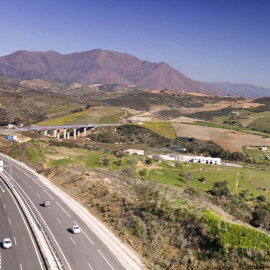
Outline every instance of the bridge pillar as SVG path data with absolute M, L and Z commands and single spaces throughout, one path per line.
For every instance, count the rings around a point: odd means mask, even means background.
M 67 135 L 67 139 L 70 139 L 70 132 L 68 130 Z
M 57 136 L 57 129 L 54 129 L 53 132 L 54 132 L 54 136 L 52 136 L 56 138 Z
M 86 126 L 84 129 L 84 136 L 88 135 L 87 134 L 86 130 L 87 130 Z
M 57 139 L 60 140 L 60 130 L 57 130 Z
M 48 130 L 44 130 L 44 136 L 48 136 Z
M 77 132 L 75 127 L 74 129 L 73 127 L 73 138 L 76 139 L 76 132 Z
M 80 137 L 80 129 L 78 129 L 77 136 Z
M 66 139 L 67 135 L 67 129 L 65 127 L 64 130 L 63 138 Z

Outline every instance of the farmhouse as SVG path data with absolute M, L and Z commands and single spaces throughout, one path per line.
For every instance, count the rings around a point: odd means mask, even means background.
M 197 163 L 208 164 L 221 165 L 221 159 L 219 158 L 206 157 L 200 156 L 196 156 L 198 157 L 194 157 L 193 162 Z
M 221 158 L 216 158 L 200 156 L 179 156 L 179 161 L 186 162 L 192 162 L 197 163 L 208 164 L 221 165 Z
M 173 155 L 159 155 L 160 158 L 164 160 L 171 161 L 186 162 L 190 162 L 206 164 L 212 165 L 210 164 L 217 165 L 221 165 L 221 158 L 216 158 L 200 156 L 193 156 L 179 155 L 181 156 Z M 152 158 L 152 155 L 148 155 L 148 157 Z
M 129 149 L 127 150 L 125 150 L 124 153 L 127 153 L 133 155 L 131 154 L 144 155 L 144 150 Z

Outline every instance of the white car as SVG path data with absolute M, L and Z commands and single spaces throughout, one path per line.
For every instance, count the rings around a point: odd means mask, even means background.
M 80 227 L 77 225 L 73 225 L 75 226 L 71 227 L 71 231 L 75 234 L 82 232 L 81 231 Z
M 5 238 L 3 242 L 3 246 L 6 250 L 7 249 L 12 247 L 12 243 L 10 239 L 9 238 Z

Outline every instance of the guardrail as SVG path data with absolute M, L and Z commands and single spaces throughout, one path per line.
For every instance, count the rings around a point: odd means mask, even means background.
M 5 175 L 2 172 L 0 175 L 16 199 L 20 206 L 30 226 L 32 231 L 40 250 L 45 263 L 45 267 L 49 270 L 51 270 L 51 266 L 49 264 L 47 257 L 35 231 L 35 230 L 31 221 L 31 217 L 35 223 L 38 229 L 42 234 L 50 250 L 54 257 L 54 259 L 57 265 L 58 269 L 65 270 L 65 268 L 61 259 L 45 227 L 41 221 L 40 215 L 36 210 L 32 203 L 24 191 L 21 187 L 17 185 L 15 186 L 13 181 L 10 177 Z M 3 156 L 7 159 L 12 163 L 15 163 L 9 157 Z M 34 174 L 27 170 L 29 173 Z M 19 165 L 16 163 L 17 166 Z M 22 167 L 24 166 L 19 166 Z

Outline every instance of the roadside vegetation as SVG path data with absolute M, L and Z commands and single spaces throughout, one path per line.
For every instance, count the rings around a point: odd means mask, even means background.
M 122 86 L 112 85 L 103 86 L 102 90 L 81 85 L 69 85 L 37 80 L 22 81 L 11 78 L 0 77 L 1 106 L 0 111 L 0 124 L 5 125 L 9 123 L 46 125 L 119 123 L 133 114 L 137 116 L 138 112 L 121 108 L 130 108 L 143 111 L 150 110 L 160 121 L 147 120 L 140 124 L 128 124 L 117 127 L 99 128 L 93 129 L 83 140 L 79 138 L 75 141 L 58 141 L 29 131 L 24 134 L 32 139 L 26 142 L 8 142 L 4 135 L 0 135 L 0 151 L 29 165 L 77 200 L 111 228 L 123 241 L 131 246 L 141 255 L 149 269 L 191 270 L 221 269 L 269 269 L 270 231 L 270 217 L 269 150 L 260 151 L 257 145 L 252 148 L 245 148 L 243 152 L 228 152 L 212 141 L 197 139 L 191 136 L 185 137 L 177 137 L 178 132 L 171 123 L 166 121 L 185 114 L 203 120 L 194 124 L 227 129 L 256 133 L 264 137 L 269 136 L 268 125 L 270 98 L 263 98 L 255 100 L 261 106 L 241 108 L 242 99 L 191 94 L 163 90 L 159 91 L 124 91 Z M 180 154 L 219 157 L 242 167 L 219 166 L 188 163 L 177 163 L 173 161 L 162 161 L 158 154 Z M 145 156 L 128 155 L 123 152 L 129 148 L 144 149 Z M 74 91 L 75 87 L 81 91 L 77 95 Z M 222 109 L 212 110 L 220 105 Z
M 265 232 L 270 229 L 269 185 L 268 180 L 269 172 L 261 170 L 238 168 L 187 163 L 161 162 L 157 159 L 125 154 L 120 150 L 108 151 L 80 146 L 76 144 L 53 141 L 40 141 L 32 140 L 25 143 L 9 145 L 0 149 L 3 152 L 17 159 L 27 163 L 75 198 L 110 227 L 115 233 L 142 255 L 146 264 L 152 269 L 231 269 L 235 268 L 252 269 L 263 267 L 269 263 L 267 254 L 270 247 L 270 239 Z

